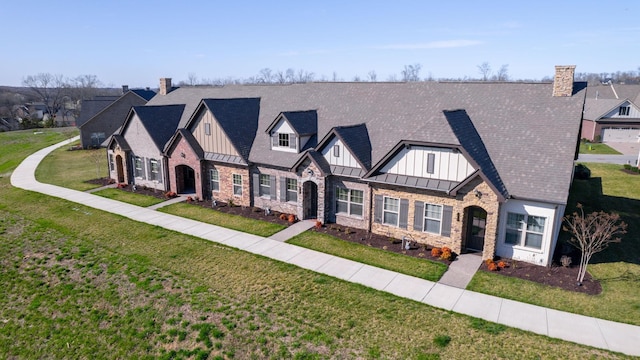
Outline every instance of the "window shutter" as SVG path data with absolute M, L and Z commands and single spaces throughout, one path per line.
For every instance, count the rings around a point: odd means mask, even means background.
M 295 149 L 297 148 L 296 139 L 296 135 L 292 133 L 289 137 L 289 147 L 293 149 Z
M 142 170 L 142 178 L 145 180 L 147 180 L 147 168 L 146 164 L 147 158 L 141 158 Z
M 281 177 L 280 180 L 280 201 L 282 202 L 286 202 L 287 200 L 287 178 L 283 177 Z
M 408 211 L 409 203 L 408 199 L 400 199 L 400 206 L 399 223 L 399 227 L 403 229 L 407 229 L 408 217 Z
M 424 208 L 424 203 L 420 201 L 415 201 L 414 221 L 414 225 L 413 226 L 415 231 L 421 231 L 423 230 Z
M 253 175 L 253 191 L 254 197 L 259 197 L 260 195 L 259 191 L 260 189 L 259 174 L 255 173 Z
M 453 210 L 452 206 L 443 206 L 442 227 L 441 235 L 443 236 L 450 237 L 451 233 L 452 214 L 452 210 Z
M 160 159 L 159 159 L 157 164 L 158 168 L 158 170 L 157 179 L 158 183 L 163 183 L 164 171 L 163 166 L 164 162 L 162 158 Z
M 280 144 L 279 143 L 278 133 L 274 133 L 271 135 L 272 143 L 272 147 L 276 147 Z
M 375 195 L 374 200 L 374 222 L 378 223 L 382 223 L 382 214 L 383 200 L 383 196 L 381 195 Z
M 435 158 L 435 154 L 433 153 L 429 153 L 427 157 L 427 173 L 432 174 L 434 174 L 434 168 Z
M 153 159 L 147 158 L 146 161 L 146 165 L 148 173 L 148 179 L 151 180 L 153 179 L 152 169 L 151 164 L 151 160 Z
M 270 196 L 271 200 L 276 200 L 277 196 L 277 189 L 276 176 L 272 175 L 270 177 Z

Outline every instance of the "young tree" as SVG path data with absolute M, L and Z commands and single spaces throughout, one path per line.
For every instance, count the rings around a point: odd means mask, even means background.
M 488 81 L 490 77 L 491 73 L 491 67 L 489 63 L 487 62 L 483 62 L 483 63 L 477 66 L 478 70 L 481 75 L 481 80 L 484 81 Z
M 570 232 L 572 236 L 569 242 L 581 251 L 581 259 L 577 279 L 578 285 L 582 284 L 586 272 L 587 266 L 593 255 L 603 250 L 611 243 L 617 243 L 622 240 L 618 236 L 626 233 L 627 224 L 620 220 L 620 215 L 616 213 L 605 213 L 604 211 L 594 212 L 585 215 L 582 205 L 578 204 L 579 213 L 575 212 L 571 215 L 565 216 L 563 230 Z
M 419 73 L 421 69 L 421 64 L 417 63 L 416 64 L 410 65 L 405 65 L 404 68 L 401 73 L 402 73 L 403 80 L 401 81 L 408 82 L 420 81 L 419 75 Z

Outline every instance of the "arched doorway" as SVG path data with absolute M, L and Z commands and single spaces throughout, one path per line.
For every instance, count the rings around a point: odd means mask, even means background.
M 313 181 L 308 181 L 303 184 L 303 211 L 304 219 L 313 219 L 317 218 L 318 210 L 318 203 L 317 186 Z
M 486 228 L 487 212 L 480 207 L 472 206 L 466 210 L 466 217 L 467 221 L 466 226 L 466 250 L 474 252 L 477 251 L 483 251 Z
M 122 156 L 117 154 L 116 158 L 116 162 L 117 182 L 119 183 L 123 183 L 125 182 L 124 171 Z
M 195 173 L 194 169 L 186 165 L 179 165 L 175 167 L 176 181 L 176 185 L 177 193 L 195 193 L 196 189 L 195 184 Z

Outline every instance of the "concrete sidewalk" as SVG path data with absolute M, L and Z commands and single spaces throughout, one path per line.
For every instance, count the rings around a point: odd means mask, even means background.
M 469 291 L 456 287 L 417 278 L 292 245 L 276 240 L 240 232 L 128 204 L 82 192 L 37 182 L 35 178 L 35 169 L 43 158 L 56 148 L 76 139 L 72 139 L 38 151 L 23 161 L 11 175 L 11 184 L 16 187 L 38 192 L 81 204 L 85 206 L 120 215 L 133 220 L 147 223 L 281 261 L 296 265 L 303 268 L 406 298 L 429 305 L 559 339 L 640 357 L 640 327 L 564 312 Z
M 482 263 L 482 256 L 478 253 L 470 253 L 458 255 L 456 259 L 450 264 L 448 269 L 437 283 L 463 289 L 465 289 L 479 268 Z

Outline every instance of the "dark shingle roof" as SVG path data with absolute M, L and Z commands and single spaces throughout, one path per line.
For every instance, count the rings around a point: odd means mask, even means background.
M 283 117 L 286 119 L 296 133 L 301 136 L 309 135 L 313 135 L 317 133 L 317 114 L 315 110 L 311 110 L 307 111 L 290 111 L 282 112 Z
M 76 121 L 76 126 L 79 127 L 110 105 L 118 98 L 112 100 L 110 96 L 108 99 L 83 100 L 80 114 Z
M 552 97 L 552 83 L 456 83 L 416 82 L 412 83 L 317 83 L 263 86 L 185 87 L 177 89 L 168 94 L 154 97 L 147 105 L 186 104 L 181 124 L 186 123 L 202 98 L 260 98 L 258 123 L 248 159 L 252 162 L 290 168 L 300 159 L 300 154 L 271 150 L 269 136 L 264 132 L 281 112 L 314 109 L 317 114 L 318 139 L 323 139 L 334 127 L 366 124 L 371 146 L 371 163 L 376 164 L 401 141 L 406 140 L 453 145 L 462 145 L 443 114 L 443 110 L 466 109 L 509 194 L 516 197 L 561 203 L 566 202 L 573 166 L 573 162 L 585 95 L 584 84 L 576 83 L 576 94 L 570 97 Z
M 170 157 L 172 151 L 176 148 L 172 148 L 180 138 L 184 139 L 194 151 L 199 160 L 204 158 L 204 152 L 201 146 L 197 141 L 191 132 L 184 129 L 178 129 L 166 144 L 164 150 L 165 155 Z
M 504 199 L 508 198 L 508 192 L 491 158 L 488 153 L 483 141 L 465 110 L 456 110 L 452 111 L 444 111 L 443 113 L 455 135 L 457 136 L 461 146 L 471 159 L 484 175 L 491 187 Z
M 136 106 L 132 108 L 132 112 L 135 112 L 151 138 L 152 138 L 158 149 L 163 150 L 166 144 L 175 133 L 185 107 L 184 105 L 167 105 L 165 106 Z M 126 131 L 127 125 L 125 124 L 122 131 Z
M 151 90 L 141 89 L 131 89 L 133 90 L 129 90 L 147 101 L 151 100 L 156 94 L 155 92 Z
M 367 128 L 365 124 L 359 124 L 352 126 L 342 126 L 334 128 L 336 134 L 348 148 L 351 153 L 363 167 L 366 172 L 371 168 L 371 155 L 372 149 Z
M 258 119 L 260 111 L 260 98 L 235 98 L 233 99 L 204 99 L 203 102 L 213 115 L 229 139 L 244 159 L 247 160 L 258 128 Z

